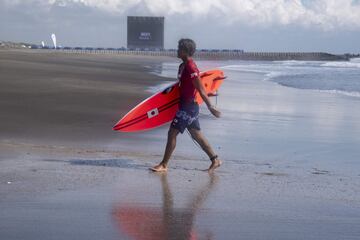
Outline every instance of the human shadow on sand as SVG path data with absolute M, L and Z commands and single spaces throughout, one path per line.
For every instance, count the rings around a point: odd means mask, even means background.
M 204 236 L 200 236 L 194 227 L 194 220 L 198 211 L 205 201 L 217 181 L 217 176 L 214 174 L 209 174 L 209 179 L 205 186 L 204 186 L 196 192 L 190 200 L 185 208 L 175 208 L 173 195 L 168 182 L 166 173 L 160 173 L 159 176 L 161 182 L 162 194 L 162 207 L 146 206 L 133 203 L 118 203 L 114 205 L 112 213 L 113 214 L 113 218 L 121 233 L 126 235 L 132 239 L 141 240 L 182 239 L 182 240 L 205 239 L 213 239 L 213 233 L 208 231 L 205 232 Z
M 50 159 L 46 159 L 43 161 L 56 162 L 63 162 L 68 163 L 74 165 L 90 166 L 109 167 L 114 167 L 130 169 L 148 169 L 149 166 L 135 163 L 133 160 L 127 159 L 97 159 L 91 160 L 93 159 L 74 159 L 66 160 Z

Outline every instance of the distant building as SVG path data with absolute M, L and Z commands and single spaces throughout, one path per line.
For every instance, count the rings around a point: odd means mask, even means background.
M 164 17 L 155 17 L 133 16 L 127 16 L 127 48 L 135 50 L 160 50 L 164 49 Z

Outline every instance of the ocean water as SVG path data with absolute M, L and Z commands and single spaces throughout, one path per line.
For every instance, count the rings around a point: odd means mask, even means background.
M 218 67 L 224 70 L 243 72 L 252 72 L 265 74 L 263 80 L 271 81 L 283 86 L 301 89 L 307 89 L 345 95 L 360 98 L 360 58 L 356 58 L 346 62 L 340 62 L 336 61 L 332 62 L 322 61 L 220 61 L 216 62 L 210 61 L 198 61 L 199 69 L 204 70 L 214 67 Z M 178 64 L 174 63 L 163 63 L 162 68 L 154 72 L 166 77 L 174 77 L 178 68 Z M 149 90 L 155 92 L 168 85 L 169 81 L 165 83 Z
M 360 59 L 353 59 L 348 62 L 335 62 L 313 61 L 284 61 L 262 62 L 257 63 L 251 62 L 242 62 L 235 64 L 225 66 L 222 68 L 237 71 L 242 71 L 259 72 L 265 74 L 265 80 L 272 81 L 284 86 L 302 89 L 309 89 L 330 92 L 336 94 L 342 94 L 355 97 L 360 97 Z

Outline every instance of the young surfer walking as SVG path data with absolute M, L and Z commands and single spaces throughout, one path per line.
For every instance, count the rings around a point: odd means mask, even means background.
M 178 48 L 177 55 L 183 62 L 179 65 L 178 76 L 180 84 L 180 100 L 179 109 L 170 126 L 167 142 L 163 159 L 159 164 L 149 169 L 158 172 L 167 171 L 168 162 L 176 146 L 176 139 L 178 134 L 183 132 L 187 128 L 193 138 L 201 147 L 209 157 L 211 161 L 211 166 L 206 170 L 212 171 L 221 165 L 221 162 L 206 139 L 201 132 L 198 116 L 199 114 L 199 106 L 195 99 L 196 93 L 198 92 L 212 114 L 216 117 L 220 117 L 221 113 L 212 105 L 201 82 L 200 73 L 192 57 L 196 49 L 196 45 L 194 41 L 190 39 L 180 39 L 178 43 Z

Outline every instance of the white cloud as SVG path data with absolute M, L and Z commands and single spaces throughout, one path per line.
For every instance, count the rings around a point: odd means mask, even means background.
M 360 6 L 359 1 L 355 0 L 190 0 L 87 0 L 27 0 L 27 2 L 35 2 L 50 6 L 52 5 L 65 6 L 76 3 L 84 5 L 117 14 L 126 13 L 130 10 L 143 9 L 147 9 L 145 14 L 162 15 L 166 16 L 177 15 L 189 15 L 197 17 L 215 17 L 222 20 L 226 23 L 239 23 L 258 26 L 281 25 L 294 25 L 312 28 L 314 27 L 326 30 L 347 29 L 360 29 Z M 13 0 L 0 0 L 8 4 L 17 5 L 25 1 Z

